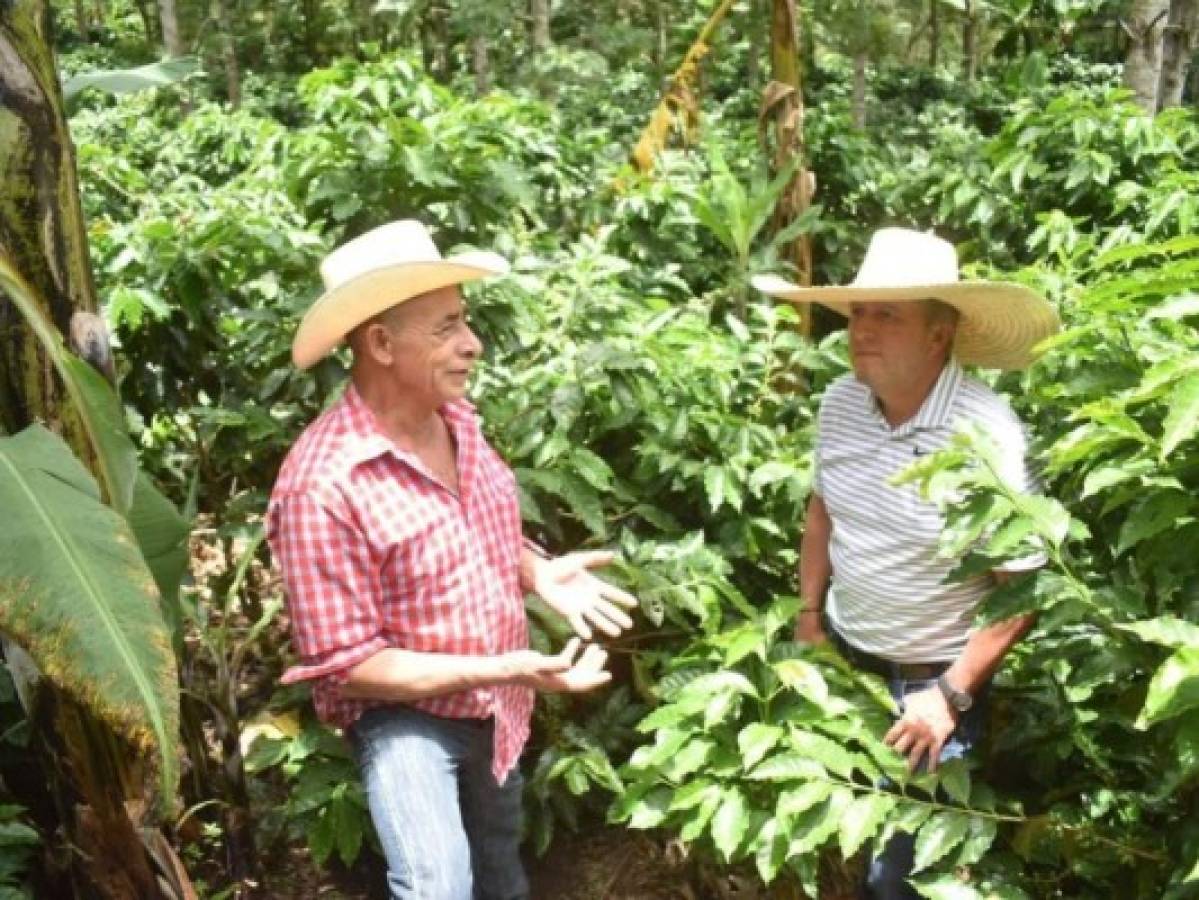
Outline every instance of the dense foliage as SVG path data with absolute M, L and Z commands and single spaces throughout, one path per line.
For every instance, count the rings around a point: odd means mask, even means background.
M 273 688 L 288 659 L 278 581 L 269 577 L 259 522 L 276 468 L 302 427 L 338 392 L 347 361 L 333 357 L 305 375 L 289 366 L 290 334 L 318 290 L 316 263 L 343 238 L 394 218 L 418 215 L 435 229 L 444 251 L 470 243 L 512 258 L 514 275 L 470 294 L 472 318 L 489 351 L 472 389 L 493 441 L 517 472 L 527 529 L 557 551 L 598 544 L 622 550 L 615 577 L 642 599 L 638 629 L 611 644 L 619 687 L 596 697 L 543 699 L 527 766 L 530 837 L 544 851 L 558 827 L 609 821 L 676 834 L 712 864 L 752 868 L 762 880 L 793 879 L 815 894 L 821 854 L 851 858 L 895 828 L 916 832 L 920 889 L 929 897 L 1191 897 L 1199 883 L 1199 608 L 1198 515 L 1199 315 L 1199 123 L 1191 109 L 1145 117 L 1116 86 L 1114 67 L 1065 54 L 1019 61 L 976 83 L 904 63 L 890 46 L 870 87 L 870 128 L 852 124 L 847 55 L 827 50 L 810 69 L 806 133 L 819 204 L 800 225 L 816 242 L 816 281 L 847 280 L 871 229 L 888 223 L 934 228 L 956 241 L 976 275 L 1001 267 L 1048 293 L 1068 325 L 1031 372 L 997 379 L 1034 433 L 1047 499 L 1012 498 L 995 479 L 979 438 L 922 461 L 911 476 L 947 505 L 948 541 L 978 567 L 1039 541 L 1052 561 L 1037 577 L 993 595 L 984 618 L 1040 609 L 1039 623 L 999 675 L 991 742 L 979 759 L 913 778 L 881 741 L 892 705 L 877 679 L 852 672 L 831 653 L 790 642 L 796 551 L 809 485 L 812 425 L 824 385 L 846 368 L 842 338 L 822 319 L 815 339 L 801 336 L 795 310 L 748 295 L 747 273 L 784 265 L 767 221 L 779 189 L 758 161 L 756 93 L 742 62 L 762 34 L 748 28 L 712 63 L 698 142 L 666 152 L 648 177 L 625 163 L 662 73 L 622 62 L 654 46 L 647 28 L 610 26 L 614 51 L 601 58 L 585 17 L 565 12 L 556 26 L 580 37 L 527 65 L 499 50 L 495 67 L 543 94 L 495 91 L 474 99 L 464 77 L 431 77 L 432 63 L 382 40 L 302 74 L 301 53 L 242 41 L 242 53 L 274 61 L 246 79 L 239 110 L 214 99 L 203 75 L 178 88 L 118 97 L 83 93 L 71 118 L 96 276 L 121 356 L 120 389 L 145 467 L 180 504 L 200 513 L 202 543 L 217 559 L 185 589 L 180 651 L 191 774 L 186 797 L 212 856 L 234 828 L 221 809 L 243 809 L 261 846 L 303 836 L 317 861 L 353 862 L 373 840 L 345 743 L 312 719 L 304 690 Z M 0 890 L 26 866 L 35 837 L 14 807 L 0 806 Z M 1002 20 L 997 52 L 1040 22 L 1078 22 L 1088 4 L 1027 4 Z M 70 71 L 127 62 L 129 11 L 104 57 L 84 43 L 63 64 Z M 562 624 L 534 605 L 535 644 L 555 645 Z M 827 17 L 817 37 L 849 54 L 858 39 Z M 306 38 L 326 48 L 355 40 L 331 21 Z M 693 34 L 699 13 L 675 23 L 671 47 Z M 448 23 L 465 40 L 474 26 L 464 11 Z

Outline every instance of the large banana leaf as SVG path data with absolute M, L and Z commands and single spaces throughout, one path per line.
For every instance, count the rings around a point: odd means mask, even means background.
M 157 489 L 147 475 L 139 471 L 135 485 L 133 502 L 128 514 L 129 524 L 156 583 L 162 600 L 162 613 L 170 631 L 173 646 L 179 654 L 182 650 L 182 612 L 179 600 L 179 589 L 189 562 L 188 538 L 192 526 Z
M 0 253 L 0 293 L 6 293 L 13 301 L 42 345 L 63 381 L 74 406 L 81 417 L 99 461 L 100 470 L 98 474 L 109 502 L 122 514 L 128 512 L 132 503 L 138 464 L 136 449 L 128 435 L 121 404 L 108 382 L 87 363 L 67 351 L 57 330 L 45 315 L 32 290 L 7 259 Z
M 158 754 L 162 802 L 169 805 L 176 791 L 178 768 L 175 738 L 178 732 L 178 699 L 175 657 L 159 605 L 156 585 L 125 519 L 101 502 L 97 485 L 61 439 L 38 424 L 13 437 L 0 439 L 0 506 L 5 520 L 0 532 L 0 629 L 29 651 L 44 676 L 93 711 L 96 716 L 142 752 Z

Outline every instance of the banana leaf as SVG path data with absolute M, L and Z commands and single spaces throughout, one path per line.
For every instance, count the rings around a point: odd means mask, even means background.
M 0 630 L 28 651 L 45 677 L 84 706 L 139 751 L 157 755 L 162 804 L 169 807 L 174 798 L 179 774 L 176 741 L 179 714 L 176 665 L 155 582 L 126 520 L 101 502 L 97 484 L 62 440 L 42 426 L 34 424 L 14 437 L 0 439 L 0 507 L 4 512 L 4 527 L 0 531 Z
M 179 597 L 179 590 L 189 562 L 188 538 L 191 530 L 191 522 L 182 516 L 172 503 L 160 493 L 149 477 L 143 472 L 139 472 L 135 483 L 133 501 L 127 517 L 133 533 L 157 586 L 162 602 L 162 611 L 177 655 L 182 653 L 182 633 L 183 617 Z
M 16 305 L 57 370 L 75 407 L 78 411 L 98 459 L 100 470 L 98 474 L 109 502 L 121 514 L 127 513 L 132 503 L 138 467 L 136 448 L 128 435 L 123 410 L 114 390 L 96 370 L 66 349 L 56 328 L 47 318 L 33 291 L 4 256 L 0 253 L 0 293 L 6 293 Z

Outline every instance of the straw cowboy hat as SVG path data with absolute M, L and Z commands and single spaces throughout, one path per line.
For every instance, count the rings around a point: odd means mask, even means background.
M 469 252 L 444 259 L 425 226 L 417 220 L 401 220 L 378 227 L 340 246 L 325 258 L 319 269 L 326 289 L 305 315 L 293 340 L 292 355 L 295 365 L 302 369 L 310 367 L 338 346 L 353 328 L 392 306 L 434 290 L 508 272 L 509 264 L 505 259 L 491 252 Z
M 936 299 L 956 308 L 961 315 L 956 334 L 954 354 L 963 363 L 998 369 L 1022 369 L 1034 361 L 1033 346 L 1059 329 L 1059 318 L 1050 304 L 1036 292 L 1019 284 L 976 280 L 960 281 L 956 251 L 950 243 L 932 234 L 899 228 L 886 228 L 875 232 L 856 278 L 851 285 L 804 288 L 772 275 L 756 275 L 752 280 L 754 287 L 766 294 L 793 302 L 818 302 L 848 317 L 851 302 L 897 302 Z

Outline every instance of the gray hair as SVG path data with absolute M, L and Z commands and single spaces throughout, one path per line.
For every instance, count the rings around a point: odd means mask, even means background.
M 922 300 L 921 304 L 925 311 L 926 321 L 930 324 L 947 324 L 956 327 L 961 318 L 961 313 L 957 308 L 941 300 L 933 298 Z

